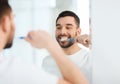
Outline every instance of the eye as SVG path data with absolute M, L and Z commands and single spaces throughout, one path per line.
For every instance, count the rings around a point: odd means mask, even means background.
M 63 28 L 59 26 L 57 27 L 56 28 L 56 29 L 60 29 Z
M 67 29 L 71 29 L 73 28 L 69 26 L 67 27 L 65 28 Z

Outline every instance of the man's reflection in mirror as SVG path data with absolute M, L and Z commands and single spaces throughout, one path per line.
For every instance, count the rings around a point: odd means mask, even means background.
M 56 25 L 55 36 L 57 41 L 65 53 L 67 58 L 68 58 L 74 62 L 84 74 L 89 81 L 92 81 L 90 80 L 91 76 L 91 66 L 90 59 L 91 55 L 90 57 L 90 52 L 84 48 L 80 47 L 78 44 L 78 42 L 83 44 L 84 46 L 88 47 L 90 41 L 89 36 L 85 35 L 86 36 L 82 35 L 81 36 L 80 20 L 79 18 L 74 12 L 70 11 L 62 11 L 58 16 L 56 20 Z M 46 71 L 55 75 L 62 78 L 62 75 L 58 67 L 52 57 L 53 56 L 46 56 L 43 61 L 42 66 Z M 87 41 L 86 39 L 87 37 Z

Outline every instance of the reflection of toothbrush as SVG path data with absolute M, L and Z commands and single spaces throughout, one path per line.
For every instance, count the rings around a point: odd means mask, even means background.
M 68 38 L 70 39 L 66 38 L 61 38 L 60 40 L 61 42 L 68 41 L 71 43 L 75 42 L 74 41 L 74 38 Z
M 73 43 L 75 41 L 74 38 L 69 38 L 71 39 L 68 39 L 70 43 Z

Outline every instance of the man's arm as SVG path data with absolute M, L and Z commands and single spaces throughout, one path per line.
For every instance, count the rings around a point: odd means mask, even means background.
M 62 73 L 65 79 L 72 83 L 73 84 L 87 84 L 87 81 L 83 74 L 82 74 L 75 64 L 74 64 L 67 58 L 66 57 L 60 46 L 59 46 L 57 42 L 49 41 L 50 46 L 49 44 L 47 47 L 48 51 L 52 54 L 50 55 L 54 57 L 52 58 L 54 58 Z
M 58 43 L 54 41 L 53 40 L 52 38 L 47 32 L 39 30 L 40 31 L 33 31 L 29 32 L 28 37 L 25 39 L 30 43 L 32 43 L 30 44 L 37 48 L 46 48 L 51 54 L 55 60 L 60 69 L 60 70 L 62 73 L 64 77 L 64 80 L 59 80 L 59 84 L 62 82 L 65 82 L 63 83 L 62 84 L 66 83 L 65 84 L 69 83 L 68 84 L 72 83 L 70 84 L 88 84 L 88 82 L 82 73 L 77 67 L 75 64 L 74 64 L 67 58 L 66 57 L 64 53 Z M 29 38 L 30 37 L 32 38 Z
M 58 84 L 73 84 L 63 79 L 59 79 Z

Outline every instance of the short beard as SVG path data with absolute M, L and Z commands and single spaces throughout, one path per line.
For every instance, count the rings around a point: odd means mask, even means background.
M 75 42 L 75 39 L 72 40 L 74 41 L 68 41 L 68 44 L 66 45 L 60 45 L 59 40 L 56 38 L 57 41 L 62 48 L 68 48 L 72 46 Z
M 59 45 L 63 48 L 67 48 L 71 47 L 74 43 L 75 42 L 70 43 L 72 42 L 69 42 L 68 45 L 62 46 L 63 45 Z
M 12 43 L 7 43 L 4 48 L 5 49 L 11 48 L 13 43 L 11 42 Z

